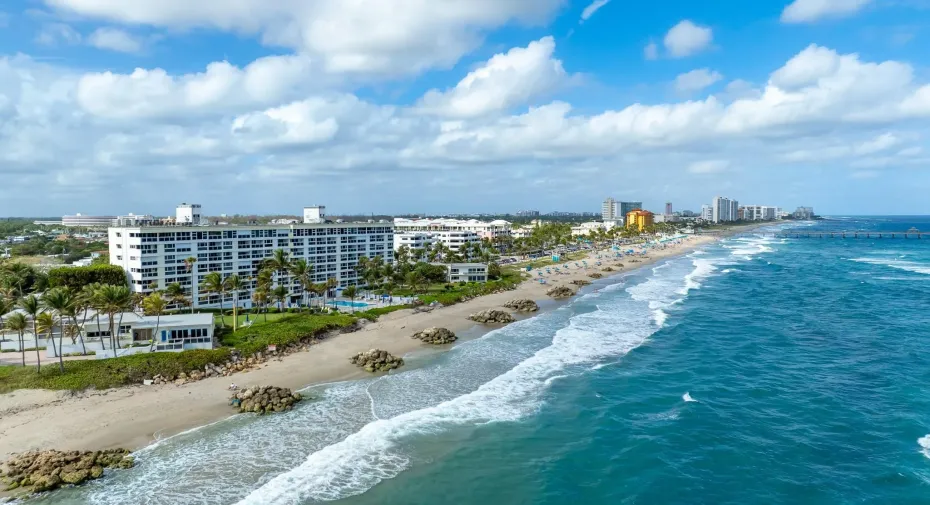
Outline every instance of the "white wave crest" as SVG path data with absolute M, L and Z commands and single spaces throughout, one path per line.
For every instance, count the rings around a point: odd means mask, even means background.
M 682 397 L 682 399 L 686 402 L 698 402 L 697 400 L 693 399 L 689 393 L 690 392 L 686 392 Z
M 925 457 L 930 458 L 930 433 L 918 439 L 918 444 L 921 448 L 921 453 L 925 455 Z
M 394 477 L 411 465 L 411 457 L 405 450 L 404 441 L 413 436 L 440 433 L 454 426 L 516 421 L 538 410 L 541 403 L 540 395 L 554 378 L 565 375 L 564 370 L 568 367 L 599 361 L 606 357 L 623 355 L 642 344 L 656 329 L 643 314 L 618 312 L 615 308 L 582 314 L 571 318 L 568 326 L 556 331 L 551 344 L 475 390 L 439 404 L 371 422 L 344 439 L 310 454 L 303 463 L 277 476 L 239 502 L 243 505 L 262 504 L 297 504 L 312 500 L 334 500 L 365 492 L 380 481 Z M 619 322 L 618 313 L 625 314 Z
M 864 257 L 862 258 L 855 258 L 850 260 L 855 262 L 888 267 L 925 275 L 930 275 L 930 264 L 916 262 L 897 259 L 871 258 Z

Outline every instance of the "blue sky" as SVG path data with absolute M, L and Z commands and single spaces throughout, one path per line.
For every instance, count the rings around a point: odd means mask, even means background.
M 669 199 L 679 208 L 697 209 L 718 193 L 748 203 L 785 206 L 812 205 L 823 213 L 928 213 L 925 194 L 929 189 L 930 73 L 925 49 L 930 43 L 930 0 L 605 1 L 531 0 L 330 0 L 220 1 L 12 0 L 0 7 L 0 168 L 16 184 L 0 188 L 0 215 L 55 215 L 72 212 L 169 214 L 178 201 L 199 201 L 209 213 L 296 213 L 304 204 L 326 203 L 332 212 L 503 212 L 521 209 L 595 211 L 604 197 L 641 200 L 657 211 Z M 43 199 L 20 187 L 43 187 Z

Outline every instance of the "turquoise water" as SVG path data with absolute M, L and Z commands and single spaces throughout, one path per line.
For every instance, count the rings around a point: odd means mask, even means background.
M 406 371 L 376 379 L 315 388 L 322 398 L 283 416 L 261 418 L 239 416 L 162 442 L 139 453 L 139 466 L 84 488 L 59 492 L 41 501 L 48 503 L 256 504 L 305 504 L 329 501 L 342 505 L 455 503 L 459 505 L 592 503 L 629 504 L 930 504 L 930 436 L 930 375 L 930 240 L 831 240 L 746 237 L 724 241 L 695 253 L 590 287 L 571 303 L 458 345 L 449 353 L 411 356 Z M 817 229 L 907 229 L 913 226 L 930 231 L 930 218 L 849 218 L 815 224 Z
M 369 304 L 362 302 L 355 302 L 340 300 L 336 300 L 332 302 L 335 306 L 344 307 L 350 307 L 361 308 L 368 307 Z

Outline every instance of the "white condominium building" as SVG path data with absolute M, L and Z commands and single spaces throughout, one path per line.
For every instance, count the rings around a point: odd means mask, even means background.
M 773 206 L 748 205 L 740 208 L 743 210 L 743 219 L 748 221 L 771 220 L 776 220 L 778 213 L 778 209 Z
M 470 231 L 482 238 L 492 239 L 501 236 L 510 236 L 512 229 L 511 223 L 503 220 L 497 220 L 489 222 L 474 220 L 439 219 L 416 219 L 394 218 L 394 226 L 396 233 L 413 232 L 439 232 Z
M 285 225 L 203 226 L 157 226 L 113 227 L 109 229 L 109 252 L 111 264 L 118 265 L 126 270 L 133 292 L 150 292 L 152 283 L 159 289 L 176 282 L 186 289 L 197 307 L 219 307 L 220 299 L 216 293 L 201 293 L 200 287 L 207 273 L 220 272 L 225 276 L 237 273 L 247 288 L 239 294 L 240 305 L 250 307 L 260 264 L 278 249 L 288 251 L 290 259 L 304 259 L 314 267 L 313 282 L 319 283 L 335 277 L 341 287 L 357 284 L 360 280 L 355 269 L 360 257 L 380 256 L 387 262 L 393 262 L 393 226 L 389 223 L 328 223 L 320 216 L 320 222 Z M 292 303 L 302 299 L 299 283 L 285 275 L 278 281 L 290 289 Z M 186 266 L 185 260 L 190 257 L 197 258 L 190 272 Z M 228 294 L 223 305 L 231 308 L 233 296 Z
M 715 223 L 736 221 L 738 218 L 738 201 L 718 196 L 713 199 L 711 207 L 712 207 L 712 221 Z
M 462 245 L 466 243 L 480 243 L 482 239 L 475 231 L 437 231 L 431 232 L 419 231 L 417 232 L 404 232 L 395 234 L 393 247 L 395 251 L 405 245 L 410 249 L 421 249 L 433 243 L 441 243 L 448 249 L 454 252 L 458 252 Z
M 622 220 L 624 216 L 620 214 L 619 207 L 619 203 L 611 197 L 606 198 L 602 204 L 602 209 L 601 216 L 603 221 L 613 221 L 618 219 Z
M 78 213 L 74 215 L 65 215 L 62 219 L 62 225 L 68 227 L 108 227 L 112 225 L 117 216 L 89 216 Z

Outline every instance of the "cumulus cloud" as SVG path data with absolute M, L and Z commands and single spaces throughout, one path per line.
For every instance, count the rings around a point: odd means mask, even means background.
M 835 18 L 848 16 L 857 12 L 872 2 L 872 0 L 795 0 L 783 10 L 781 17 L 782 22 L 789 23 L 808 23 L 818 21 L 827 18 Z
M 82 37 L 80 33 L 67 24 L 61 23 L 47 23 L 42 26 L 37 34 L 35 39 L 36 43 L 47 46 L 69 45 L 73 45 L 81 43 Z
M 583 22 L 587 20 L 592 16 L 600 9 L 609 3 L 610 0 L 595 0 L 585 8 L 582 13 L 580 22 Z
M 191 116 L 214 113 L 225 114 L 239 109 L 272 104 L 296 97 L 311 86 L 311 60 L 301 56 L 270 56 L 259 58 L 242 69 L 225 61 L 208 64 L 204 72 L 174 76 L 159 68 L 147 69 L 138 68 L 128 75 L 110 72 L 88 73 L 80 78 L 77 88 L 78 103 L 88 112 L 101 117 L 126 119 Z
M 669 55 L 674 58 L 683 58 L 700 52 L 710 47 L 713 39 L 713 33 L 711 28 L 698 25 L 689 20 L 683 20 L 669 30 L 665 36 L 663 43 Z
M 108 50 L 127 53 L 136 53 L 140 52 L 143 46 L 142 41 L 124 30 L 114 28 L 104 27 L 96 29 L 86 40 L 91 45 L 100 49 Z
M 545 37 L 531 43 L 526 48 L 514 48 L 507 52 L 495 55 L 483 65 L 470 73 L 453 88 L 446 91 L 430 90 L 420 101 L 419 107 L 424 111 L 440 115 L 460 118 L 482 116 L 490 113 L 504 111 L 514 106 L 526 104 L 529 100 L 556 89 L 566 81 L 567 77 L 561 61 L 551 58 L 556 47 L 552 37 Z
M 546 20 L 563 4 L 563 0 L 449 0 L 442 2 L 419 0 L 384 0 L 376 2 L 365 0 L 280 0 L 273 2 L 258 0 L 219 1 L 164 0 L 157 2 L 127 2 L 123 0 L 44 0 L 47 5 L 68 15 L 132 25 L 145 25 L 166 28 L 205 27 L 258 36 L 268 45 L 289 47 L 312 56 L 320 62 L 320 69 L 328 72 L 373 75 L 395 75 L 414 74 L 436 67 L 449 67 L 480 44 L 486 31 L 510 23 L 536 24 Z
M 675 80 L 675 87 L 679 92 L 688 93 L 702 90 L 723 79 L 723 75 L 716 71 L 706 68 L 697 69 L 678 75 Z
M 802 50 L 755 87 L 746 83 L 740 96 L 714 95 L 698 100 L 624 104 L 608 110 L 575 107 L 562 100 L 549 101 L 550 85 L 570 78 L 554 55 L 554 42 L 545 38 L 496 55 L 464 76 L 455 87 L 429 92 L 414 105 L 372 103 L 325 81 L 326 75 L 309 55 L 267 56 L 242 67 L 217 61 L 198 73 L 178 74 L 155 68 L 123 73 L 84 73 L 20 56 L 0 59 L 0 166 L 21 185 L 42 185 L 56 210 L 76 212 L 86 193 L 100 192 L 99 212 L 138 212 L 164 207 L 164 190 L 181 186 L 216 202 L 229 202 L 229 195 L 249 194 L 248 202 L 305 202 L 307 198 L 358 202 L 360 194 L 383 199 L 415 198 L 428 208 L 447 208 L 450 192 L 474 191 L 481 195 L 505 187 L 527 205 L 538 199 L 588 198 L 602 184 L 635 181 L 639 174 L 685 169 L 694 174 L 710 174 L 738 165 L 727 177 L 747 177 L 773 165 L 814 162 L 855 168 L 919 166 L 929 163 L 919 134 L 930 117 L 930 86 L 905 62 L 868 60 L 815 45 Z M 0 201 L 13 208 L 37 209 L 35 199 L 8 185 L 0 188 Z M 577 177 L 578 169 L 598 177 Z M 544 181 L 530 189 L 525 180 Z M 421 191 L 425 187 L 444 188 L 433 193 Z M 321 189 L 320 176 L 332 183 Z M 642 188 L 652 183 L 644 175 Z

